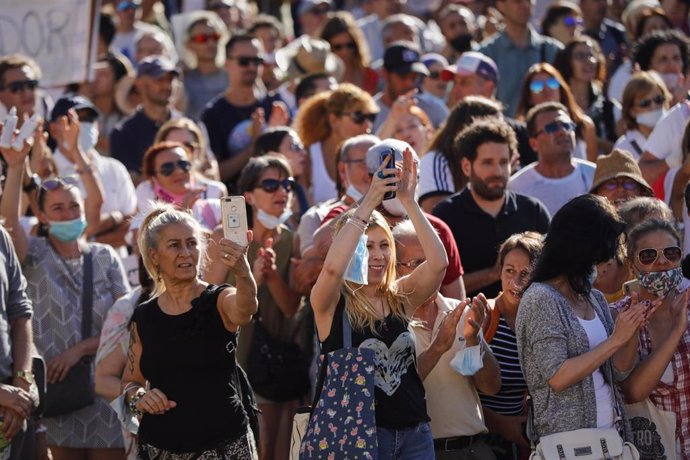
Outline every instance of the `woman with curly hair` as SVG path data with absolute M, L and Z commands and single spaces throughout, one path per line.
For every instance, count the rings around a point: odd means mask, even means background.
M 523 81 L 516 116 L 517 120 L 524 120 L 528 111 L 538 104 L 545 102 L 560 102 L 567 108 L 571 118 L 576 125 L 576 136 L 577 142 L 574 156 L 592 161 L 596 161 L 597 149 L 596 131 L 593 121 L 582 110 L 577 104 L 568 84 L 558 70 L 548 63 L 538 63 L 530 67 Z
M 337 89 L 317 94 L 303 104 L 295 120 L 295 129 L 309 151 L 311 160 L 311 174 L 312 194 L 314 203 L 320 203 L 337 197 L 336 181 L 337 175 L 336 163 L 340 144 L 347 139 L 360 134 L 370 133 L 376 114 L 379 110 L 376 103 L 369 93 L 350 83 L 342 83 Z

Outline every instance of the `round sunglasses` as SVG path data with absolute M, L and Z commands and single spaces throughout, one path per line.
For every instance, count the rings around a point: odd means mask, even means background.
M 534 80 L 530 83 L 529 87 L 530 91 L 534 94 L 538 94 L 542 92 L 546 88 L 553 90 L 557 90 L 560 88 L 560 84 L 555 77 L 550 77 L 545 80 Z
M 1 87 L 0 86 L 0 90 L 7 90 L 14 94 L 16 94 L 22 91 L 27 89 L 32 91 L 36 89 L 39 83 L 35 78 L 31 80 L 27 80 L 17 81 L 11 82 Z
M 676 246 L 670 246 L 663 248 L 645 248 L 638 251 L 637 256 L 638 261 L 643 265 L 651 265 L 657 261 L 660 253 L 663 253 L 665 259 L 674 264 L 679 262 L 682 257 L 682 251 L 680 247 Z
M 605 182 L 600 186 L 604 189 L 608 191 L 613 191 L 621 187 L 627 191 L 633 191 L 638 190 L 640 186 L 635 180 L 628 178 L 615 178 Z
M 287 193 L 293 190 L 296 184 L 296 182 L 291 178 L 281 180 L 275 179 L 265 179 L 260 182 L 255 188 L 261 188 L 264 192 L 269 193 L 275 193 L 281 186 Z
M 41 182 L 41 188 L 47 191 L 52 191 L 56 190 L 61 187 L 68 188 L 72 186 L 77 186 L 79 182 L 78 177 L 73 175 L 68 176 L 58 176 L 49 178 Z
M 165 177 L 171 176 L 174 172 L 176 168 L 180 169 L 184 172 L 190 172 L 192 165 L 190 161 L 184 160 L 174 161 L 168 162 L 161 164 L 158 173 Z

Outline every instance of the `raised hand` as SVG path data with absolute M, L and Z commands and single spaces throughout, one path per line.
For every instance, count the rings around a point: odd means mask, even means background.
M 268 121 L 268 126 L 272 127 L 283 126 L 288 125 L 289 121 L 289 110 L 287 106 L 284 102 L 280 101 L 274 101 L 272 104 L 271 114 Z
M 70 109 L 67 115 L 59 117 L 57 125 L 57 129 L 61 140 L 61 144 L 59 147 L 62 153 L 69 157 L 76 162 L 76 158 L 71 158 L 71 156 L 77 152 L 78 146 L 78 141 L 80 129 L 80 123 L 76 112 L 74 109 Z
M 479 295 L 473 298 L 470 306 L 470 310 L 466 318 L 463 330 L 463 334 L 468 346 L 473 346 L 479 343 L 478 337 L 479 333 L 489 316 L 489 308 L 487 300 L 484 295 L 480 293 Z
M 206 186 L 202 186 L 198 187 L 193 187 L 188 189 L 184 196 L 182 200 L 181 206 L 185 209 L 191 209 L 196 201 L 199 199 L 206 190 Z
M 16 150 L 11 147 L 6 148 L 0 147 L 0 152 L 5 160 L 9 166 L 18 166 L 23 164 L 28 155 L 31 150 L 34 141 L 33 137 L 29 136 L 20 150 Z M 13 143 L 17 133 L 13 133 L 11 140 L 10 145 Z
M 237 277 L 246 277 L 251 275 L 251 269 L 247 257 L 247 252 L 248 246 L 244 247 L 228 239 L 222 238 L 220 242 L 222 258 L 222 263 Z M 249 229 L 247 232 L 247 240 L 250 244 L 253 239 L 253 232 Z
M 631 295 L 631 305 L 627 308 L 619 313 L 616 318 L 613 332 L 610 338 L 617 340 L 622 345 L 632 338 L 639 330 L 645 320 L 649 306 L 649 302 L 638 302 L 637 292 L 633 298 Z
M 417 184 L 417 165 L 414 159 L 412 152 L 408 147 L 403 152 L 403 157 L 402 168 L 400 176 L 400 181 L 397 190 L 397 196 L 403 204 L 411 201 L 415 201 L 415 195 Z
M 396 168 L 384 168 L 390 159 L 387 156 L 372 177 L 370 187 L 362 203 L 367 203 L 373 210 L 381 203 L 386 192 L 397 191 L 400 180 L 400 171 Z
M 465 299 L 452 311 L 447 314 L 442 320 L 437 334 L 431 346 L 435 347 L 440 353 L 444 353 L 450 349 L 455 341 L 456 333 L 458 324 L 466 307 L 470 303 L 470 299 Z

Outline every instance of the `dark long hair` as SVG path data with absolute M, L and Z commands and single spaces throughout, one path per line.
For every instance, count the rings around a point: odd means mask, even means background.
M 592 287 L 589 278 L 593 266 L 615 257 L 625 226 L 614 208 L 605 198 L 590 194 L 574 198 L 564 205 L 554 216 L 544 242 L 542 252 L 536 263 L 530 282 L 545 282 L 564 275 L 572 289 L 579 294 L 588 294 Z

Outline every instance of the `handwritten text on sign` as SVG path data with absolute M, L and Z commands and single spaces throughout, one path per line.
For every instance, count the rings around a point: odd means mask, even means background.
M 89 30 L 91 15 L 91 0 L 2 0 L 0 11 L 0 55 L 20 53 L 31 57 L 39 63 L 43 76 L 40 84 L 45 87 L 56 86 L 85 80 L 87 73 L 89 50 Z

